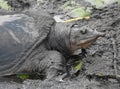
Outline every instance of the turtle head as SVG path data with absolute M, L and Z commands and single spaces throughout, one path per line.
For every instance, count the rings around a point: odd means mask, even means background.
M 83 49 L 87 48 L 93 44 L 97 39 L 97 38 L 105 36 L 105 34 L 101 32 L 99 32 L 88 27 L 83 26 L 85 27 L 79 27 L 79 25 L 75 25 L 77 24 L 73 25 L 71 28 L 70 39 L 70 44 L 72 51 L 79 50 L 77 49 L 82 49 L 83 47 Z

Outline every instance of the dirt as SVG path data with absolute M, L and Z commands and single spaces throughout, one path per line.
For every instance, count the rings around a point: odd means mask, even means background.
M 94 8 L 90 20 L 82 20 L 77 22 L 82 26 L 86 25 L 92 28 L 102 32 L 106 33 L 106 36 L 103 38 L 98 39 L 95 44 L 94 44 L 88 49 L 86 49 L 88 54 L 86 58 L 84 58 L 84 70 L 80 72 L 79 76 L 75 78 L 69 79 L 64 80 L 66 81 L 60 82 L 53 80 L 49 81 L 47 80 L 43 81 L 39 80 L 25 80 L 22 82 L 18 82 L 15 80 L 10 79 L 8 82 L 8 79 L 4 79 L 0 80 L 0 89 L 44 89 L 119 89 L 120 87 L 120 59 L 120 34 L 120 5 L 117 3 L 113 3 L 101 9 L 98 9 Z M 30 6 L 29 8 L 37 8 L 35 9 L 41 8 L 53 14 L 58 14 L 62 13 L 62 11 L 60 12 L 59 6 L 63 4 L 66 0 L 52 0 L 50 3 L 50 0 L 44 0 L 44 2 L 37 6 L 31 5 Z M 15 11 L 18 9 L 23 8 L 20 10 L 24 10 L 23 7 L 18 7 L 20 8 L 13 7 Z

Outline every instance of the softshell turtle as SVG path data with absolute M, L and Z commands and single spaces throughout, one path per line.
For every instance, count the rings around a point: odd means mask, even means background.
M 90 28 L 85 26 L 81 27 L 79 27 L 79 25 L 74 22 L 64 23 L 56 23 L 53 18 L 53 17 L 48 14 L 49 13 L 42 12 L 40 13 L 34 12 L 28 13 L 28 12 L 24 14 L 4 15 L 0 16 L 0 76 L 7 76 L 16 74 L 27 73 L 35 73 L 39 74 L 44 73 L 45 77 L 49 79 L 55 76 L 58 72 L 58 71 L 63 72 L 67 71 L 66 70 L 65 65 L 67 60 L 69 56 L 73 55 L 73 54 L 76 50 L 89 47 L 92 43 L 96 41 L 97 38 L 103 36 L 104 34 L 95 30 L 90 29 Z

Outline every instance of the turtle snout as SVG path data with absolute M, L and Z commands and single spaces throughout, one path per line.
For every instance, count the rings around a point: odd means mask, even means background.
M 94 34 L 98 37 L 104 37 L 105 35 L 105 33 L 97 31 L 98 30 L 94 30 Z

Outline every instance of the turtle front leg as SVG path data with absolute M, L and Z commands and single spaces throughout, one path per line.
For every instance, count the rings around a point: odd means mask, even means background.
M 46 70 L 45 68 L 46 74 L 46 78 L 49 79 L 55 78 L 59 78 L 61 82 L 62 76 L 66 71 L 66 69 L 65 58 L 61 55 L 62 54 L 56 51 L 49 51 L 47 56 L 40 62 L 42 63 L 46 63 Z
M 57 76 L 64 74 L 66 71 L 65 59 L 62 55 L 62 54 L 56 51 L 44 51 L 46 52 L 38 53 L 31 58 L 25 63 L 26 67 L 25 69 L 26 71 L 34 73 L 35 72 L 36 74 L 36 72 L 40 74 L 45 75 L 46 79 L 49 79 L 58 78 Z

